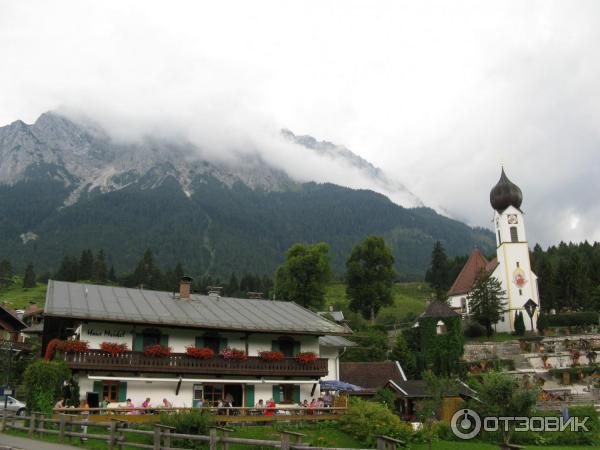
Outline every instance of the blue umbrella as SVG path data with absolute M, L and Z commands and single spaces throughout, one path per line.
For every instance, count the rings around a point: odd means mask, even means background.
M 361 391 L 364 389 L 360 387 L 349 383 L 348 383 L 337 380 L 320 380 L 320 386 L 321 390 L 325 390 L 348 391 Z

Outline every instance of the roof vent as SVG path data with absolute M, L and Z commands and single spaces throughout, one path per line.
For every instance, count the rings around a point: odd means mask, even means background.
M 251 291 L 247 292 L 247 297 L 250 299 L 262 299 L 263 294 L 262 292 L 258 292 Z

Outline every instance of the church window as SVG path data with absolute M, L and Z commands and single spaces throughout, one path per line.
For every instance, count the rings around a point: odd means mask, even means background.
M 519 268 L 520 266 L 520 264 L 517 260 L 516 265 L 516 267 Z
M 522 293 L 522 289 L 519 289 L 519 295 L 522 296 L 523 294 Z
M 510 230 L 511 242 L 518 242 L 518 236 L 517 227 L 510 227 Z

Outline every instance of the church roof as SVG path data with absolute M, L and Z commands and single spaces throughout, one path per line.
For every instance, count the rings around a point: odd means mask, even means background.
M 495 269 L 498 264 L 496 257 L 490 261 L 489 261 L 482 255 L 479 249 L 474 249 L 448 292 L 448 296 L 454 296 L 468 293 L 472 288 L 478 275 L 482 269 L 487 273 L 491 273 Z
M 497 211 L 503 211 L 510 206 L 514 206 L 517 210 L 521 206 L 523 199 L 522 191 L 518 186 L 509 180 L 502 167 L 501 176 L 497 184 L 492 189 L 490 192 L 490 202 L 492 207 Z

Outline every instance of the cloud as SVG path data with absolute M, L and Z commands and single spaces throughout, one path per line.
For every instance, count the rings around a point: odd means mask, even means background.
M 134 139 L 149 133 L 191 140 L 209 157 L 231 161 L 247 152 L 259 152 L 265 159 L 301 179 L 335 182 L 353 187 L 370 187 L 369 182 L 345 167 L 311 156 L 278 138 L 280 127 L 345 145 L 399 179 L 428 204 L 443 206 L 450 214 L 476 225 L 489 226 L 492 213 L 487 195 L 499 176 L 500 162 L 504 163 L 509 177 L 523 189 L 529 241 L 550 244 L 563 240 L 600 240 L 600 207 L 594 197 L 600 188 L 599 121 L 600 61 L 595 55 L 600 36 L 600 4 L 591 1 L 557 2 L 368 2 L 351 1 L 309 2 L 136 2 L 23 1 L 0 4 L 0 52 L 4 68 L 0 73 L 0 124 L 20 119 L 32 122 L 42 112 L 59 108 L 92 116 L 120 139 Z

